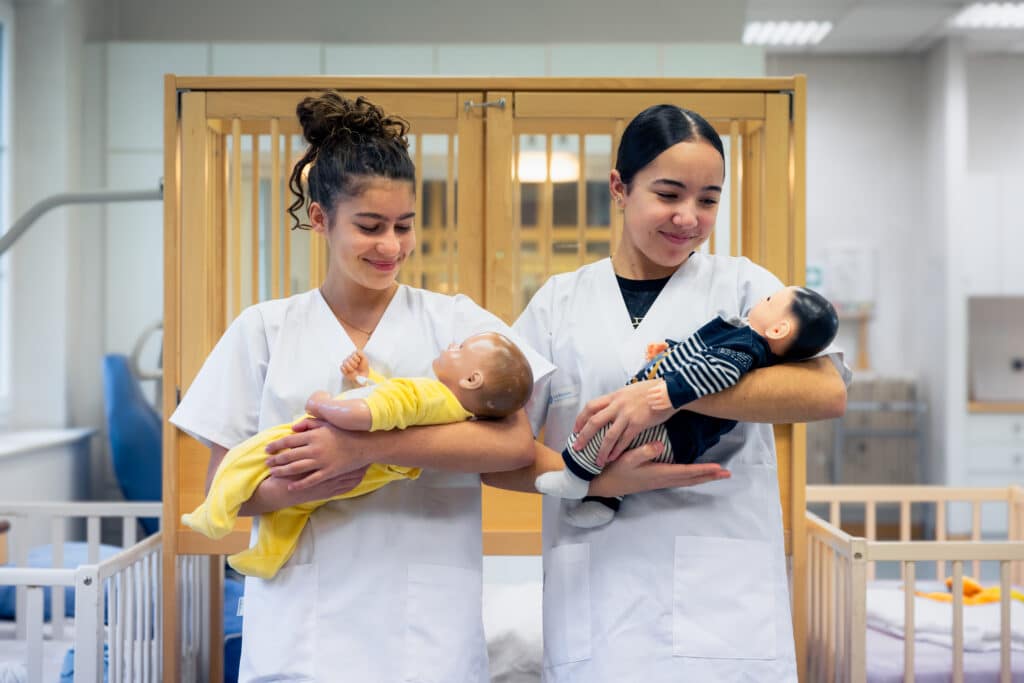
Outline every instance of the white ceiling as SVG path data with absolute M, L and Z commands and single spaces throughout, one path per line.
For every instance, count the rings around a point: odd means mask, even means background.
M 948 35 L 964 35 L 969 52 L 988 53 L 1024 52 L 1024 30 L 966 30 L 948 28 L 947 22 L 961 9 L 971 3 L 940 0 L 747 0 L 747 21 L 813 20 L 833 22 L 833 29 L 819 45 L 805 48 L 771 47 L 768 52 L 828 54 L 915 52 L 925 49 L 936 40 Z

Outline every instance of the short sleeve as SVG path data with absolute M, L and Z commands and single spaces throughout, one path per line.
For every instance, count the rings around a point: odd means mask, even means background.
M 513 325 L 513 330 L 522 337 L 524 341 L 549 361 L 553 360 L 551 315 L 554 286 L 550 278 L 534 295 L 528 305 Z M 547 411 L 550 401 L 550 381 L 554 373 L 551 373 L 535 384 L 531 398 L 525 406 L 534 434 L 538 434 L 547 419 Z
M 740 269 L 740 280 L 738 284 L 738 289 L 741 297 L 740 308 L 745 318 L 750 310 L 760 299 L 777 291 L 784 286 L 781 280 L 765 268 L 744 259 L 746 267 Z M 834 342 L 813 357 L 829 356 L 847 387 L 852 379 L 852 372 L 845 362 L 843 350 Z
M 169 421 L 208 447 L 214 444 L 230 448 L 250 437 L 258 431 L 260 405 L 269 357 L 269 351 L 263 317 L 258 307 L 249 307 L 232 323 L 206 359 Z

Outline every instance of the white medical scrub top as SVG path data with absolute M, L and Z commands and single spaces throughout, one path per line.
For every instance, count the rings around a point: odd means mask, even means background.
M 740 423 L 698 461 L 722 462 L 732 478 L 695 487 L 661 490 L 627 496 L 612 523 L 595 529 L 580 529 L 565 522 L 561 499 L 544 498 L 544 680 L 549 683 L 573 682 L 716 683 L 739 681 L 782 683 L 797 680 L 772 425 Z M 558 368 L 535 392 L 527 409 L 536 434 L 543 426 L 547 445 L 560 453 L 575 419 L 587 401 L 620 388 L 644 364 L 646 344 L 666 339 L 685 339 L 714 316 L 743 317 L 758 300 L 783 286 L 775 276 L 746 259 L 694 253 L 673 275 L 638 328 L 633 329 L 609 258 L 550 279 L 536 294 L 513 328 Z M 845 379 L 850 378 L 840 353 L 830 350 Z
M 481 613 L 481 524 L 479 475 L 425 470 L 419 480 L 396 482 L 366 496 L 331 502 L 314 512 L 291 559 L 273 580 L 246 578 L 240 681 L 310 681 L 358 683 L 421 683 L 484 682 L 489 679 Z M 210 354 L 170 421 L 204 443 L 232 447 L 262 429 L 300 417 L 309 394 L 321 389 L 337 395 L 341 389 L 340 364 L 355 348 L 317 289 L 285 299 L 265 302 L 248 308 L 235 320 Z M 395 294 L 364 350 L 372 367 L 384 376 L 430 376 L 432 360 L 448 345 L 483 331 L 500 331 L 516 341 L 529 358 L 538 382 L 553 369 L 501 321 L 464 296 L 447 296 L 403 286 Z

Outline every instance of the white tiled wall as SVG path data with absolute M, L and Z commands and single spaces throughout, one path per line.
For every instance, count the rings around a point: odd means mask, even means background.
M 204 43 L 110 43 L 107 47 L 107 149 L 128 150 L 143 148 L 162 152 L 163 116 L 163 76 L 168 73 L 184 75 L 209 75 L 209 45 Z
M 438 47 L 438 74 L 456 76 L 545 76 L 546 60 L 545 47 L 541 45 L 447 45 Z
M 211 45 L 210 75 L 237 76 L 269 76 L 314 75 L 322 73 L 322 50 L 320 44 L 275 43 L 271 44 L 226 43 L 215 43 Z
M 657 45 L 625 44 L 608 45 L 587 44 L 551 46 L 551 76 L 574 76 L 595 77 L 599 76 L 622 77 L 653 77 L 661 75 L 659 67 L 659 49 Z
M 323 47 L 324 74 L 343 75 L 387 76 L 396 75 L 419 76 L 436 74 L 436 49 L 430 45 L 328 45 Z

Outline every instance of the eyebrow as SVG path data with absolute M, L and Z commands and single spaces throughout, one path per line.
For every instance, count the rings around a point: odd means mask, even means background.
M 359 212 L 354 215 L 358 217 L 370 218 L 378 220 L 387 221 L 388 217 L 378 213 L 372 212 Z M 403 220 L 410 219 L 415 217 L 415 212 L 409 212 L 398 217 L 396 220 Z
M 676 180 L 665 178 L 659 178 L 654 181 L 654 184 L 665 184 L 677 187 L 681 189 L 687 189 L 686 184 Z M 716 185 L 709 185 L 702 188 L 702 191 L 714 191 L 721 192 L 723 187 Z

